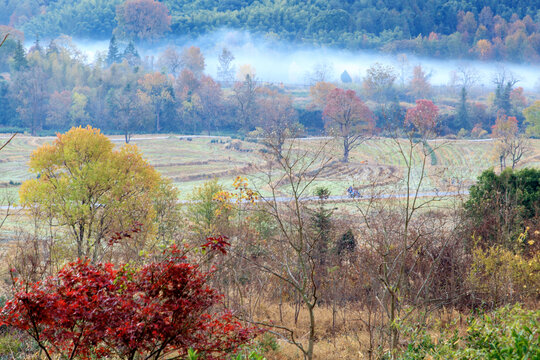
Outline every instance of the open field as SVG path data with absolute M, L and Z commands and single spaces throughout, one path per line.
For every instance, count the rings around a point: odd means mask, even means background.
M 168 136 L 156 135 L 154 136 L 136 136 L 133 141 L 152 165 L 165 176 L 169 177 L 179 189 L 181 199 L 188 199 L 193 188 L 209 179 L 217 178 L 229 188 L 237 174 L 247 176 L 252 186 L 258 189 L 264 194 L 268 192 L 264 171 L 267 158 L 262 150 L 263 146 L 257 143 L 231 139 L 227 137 L 194 137 L 173 135 Z M 347 188 L 351 185 L 361 189 L 374 182 L 393 191 L 399 191 L 404 163 L 398 151 L 398 145 L 393 139 L 379 138 L 369 140 L 354 150 L 351 155 L 349 164 L 340 163 L 341 149 L 337 143 L 326 139 L 310 139 L 298 141 L 297 150 L 312 149 L 326 143 L 325 153 L 330 157 L 330 162 L 313 186 L 327 186 L 333 195 L 345 195 Z M 470 186 L 481 172 L 490 167 L 497 167 L 497 162 L 493 155 L 494 142 L 490 140 L 448 140 L 438 139 L 430 142 L 430 146 L 434 149 L 434 155 L 428 159 L 427 170 L 428 175 L 422 190 L 452 190 L 459 185 L 466 187 Z M 33 176 L 28 171 L 28 162 L 31 152 L 39 146 L 54 139 L 22 136 L 18 136 L 1 152 L 0 163 L 0 185 L 8 193 L 16 197 L 19 184 Z M 531 140 L 530 150 L 518 166 L 540 167 L 540 140 Z M 119 147 L 122 143 L 122 138 L 117 135 L 112 137 Z M 421 156 L 418 149 L 413 157 L 418 160 Z

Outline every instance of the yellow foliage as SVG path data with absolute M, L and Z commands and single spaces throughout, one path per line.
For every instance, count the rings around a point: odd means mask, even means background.
M 38 178 L 27 181 L 21 186 L 20 193 L 21 205 L 34 210 L 34 214 L 39 212 L 53 218 L 60 226 L 65 227 L 77 252 L 77 256 L 96 257 L 103 249 L 108 239 L 116 232 L 127 231 L 139 223 L 143 226 L 138 237 L 138 250 L 144 247 L 145 239 L 153 233 L 155 212 L 152 205 L 152 200 L 162 180 L 159 174 L 142 157 L 136 146 L 126 145 L 116 151 L 110 140 L 98 130 L 89 126 L 73 128 L 65 134 L 59 134 L 53 144 L 44 145 L 33 152 L 29 163 L 31 172 Z
M 468 280 L 474 294 L 479 297 L 484 301 L 494 305 L 513 300 L 519 300 L 527 298 L 534 299 L 540 294 L 540 253 L 536 253 L 529 259 L 519 254 L 515 254 L 508 250 L 498 246 L 494 246 L 486 250 L 479 248 L 475 248 L 472 253 L 473 259 Z

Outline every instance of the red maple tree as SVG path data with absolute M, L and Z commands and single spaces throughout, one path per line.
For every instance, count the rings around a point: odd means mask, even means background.
M 414 127 L 415 131 L 419 133 L 424 136 L 434 133 L 437 125 L 438 107 L 430 100 L 421 99 L 416 101 L 416 106 L 407 110 L 405 120 L 405 125 Z
M 343 162 L 348 162 L 349 154 L 352 149 L 362 143 L 373 130 L 374 124 L 372 112 L 356 94 L 354 90 L 345 90 L 337 88 L 329 92 L 326 98 L 326 105 L 323 112 L 323 118 L 325 122 L 325 126 L 328 131 L 334 132 L 336 136 L 342 138 L 344 151 Z
M 27 283 L 16 280 L 14 297 L 7 302 L 0 315 L 0 324 L 15 327 L 28 333 L 38 344 L 47 358 L 51 359 L 58 355 L 66 359 L 114 356 L 124 359 L 159 359 L 174 355 L 176 357 L 186 355 L 189 349 L 195 350 L 207 359 L 221 359 L 228 353 L 232 353 L 241 345 L 250 341 L 260 330 L 244 327 L 227 311 L 217 312 L 216 308 L 223 296 L 206 284 L 211 272 L 203 272 L 198 265 L 188 262 L 185 253 L 173 247 L 162 261 L 150 263 L 139 269 L 131 269 L 128 265 L 118 268 L 110 264 L 92 264 L 87 260 L 80 260 L 67 264 L 56 275 L 41 282 Z M 227 239 L 223 237 L 208 238 L 204 249 L 226 253 Z

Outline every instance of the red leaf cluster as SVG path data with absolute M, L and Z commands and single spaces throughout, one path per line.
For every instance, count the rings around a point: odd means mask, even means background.
M 108 242 L 109 246 L 113 246 L 112 245 L 117 243 L 124 239 L 130 238 L 134 235 L 133 234 L 141 233 L 143 224 L 139 222 L 135 222 L 132 227 L 132 228 L 126 231 L 119 231 L 115 232 L 109 237 Z
M 38 343 L 49 359 L 55 354 L 67 359 L 79 358 L 102 357 L 112 354 L 129 360 L 142 355 L 147 359 L 158 359 L 171 354 L 177 356 L 186 355 L 189 348 L 196 350 L 207 359 L 220 359 L 254 337 L 259 330 L 244 327 L 227 312 L 217 312 L 212 309 L 222 300 L 222 295 L 206 284 L 209 273 L 203 272 L 195 265 L 187 262 L 186 257 L 173 256 L 157 263 L 152 263 L 133 271 L 127 266 L 117 269 L 110 264 L 93 265 L 84 259 L 68 264 L 55 276 L 40 282 L 25 284 L 18 281 L 13 299 L 7 302 L 0 315 L 0 324 L 11 326 L 28 332 Z M 223 252 L 220 244 L 225 242 L 224 238 L 217 238 L 213 243 Z
M 206 250 L 217 251 L 221 252 L 222 254 L 226 254 L 227 252 L 226 248 L 231 245 L 228 241 L 227 243 L 228 238 L 220 235 L 221 236 L 215 237 L 208 237 L 206 243 L 202 245 L 202 249 Z
M 412 125 L 420 133 L 424 135 L 435 131 L 437 125 L 438 107 L 430 100 L 421 99 L 416 101 L 416 106 L 408 109 L 406 114 L 405 121 L 405 126 Z

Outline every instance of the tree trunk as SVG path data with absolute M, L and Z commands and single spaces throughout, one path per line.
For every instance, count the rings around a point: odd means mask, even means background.
M 350 149 L 349 140 L 346 136 L 343 141 L 344 149 L 344 153 L 342 162 L 344 163 L 348 163 L 349 157 L 349 153 Z

